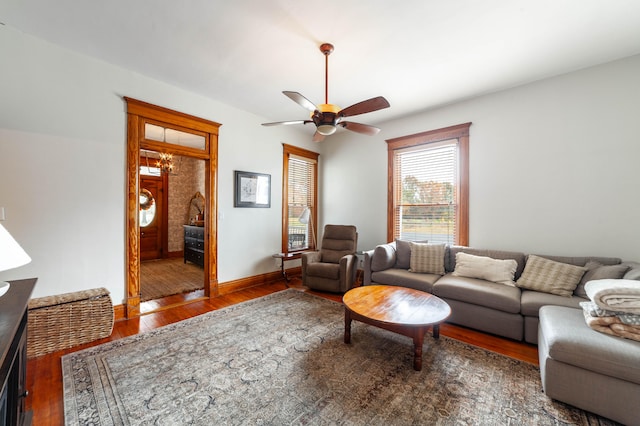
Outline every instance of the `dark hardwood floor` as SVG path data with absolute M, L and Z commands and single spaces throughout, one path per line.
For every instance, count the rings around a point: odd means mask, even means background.
M 207 299 L 189 303 L 184 303 L 194 298 L 194 294 L 181 295 L 153 301 L 152 305 L 155 312 L 145 314 L 138 318 L 116 322 L 110 337 L 77 347 L 28 360 L 27 365 L 27 388 L 29 392 L 26 402 L 27 408 L 33 410 L 33 425 L 64 425 L 63 390 L 61 364 L 61 356 L 82 349 L 140 333 L 214 310 L 286 289 L 286 282 L 282 281 L 259 286 L 224 295 L 212 300 Z M 442 324 L 440 334 L 530 363 L 538 365 L 537 350 L 536 346 L 489 335 L 472 330 L 448 324 Z M 299 279 L 293 278 L 288 287 L 312 293 L 339 302 L 343 298 L 339 295 L 312 291 L 303 287 Z

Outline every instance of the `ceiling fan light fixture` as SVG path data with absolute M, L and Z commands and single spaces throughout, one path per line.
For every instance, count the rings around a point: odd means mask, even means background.
M 317 127 L 317 132 L 325 136 L 331 135 L 335 133 L 337 129 L 335 125 L 331 124 L 322 124 L 318 126 Z
M 341 109 L 339 106 L 332 104 L 319 104 L 318 106 L 318 110 L 323 113 L 328 113 L 326 112 L 337 114 L 339 113 Z

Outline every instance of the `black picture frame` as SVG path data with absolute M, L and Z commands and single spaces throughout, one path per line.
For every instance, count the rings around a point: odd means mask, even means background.
M 270 208 L 271 202 L 271 177 L 269 174 L 241 171 L 235 171 L 235 176 L 234 207 L 263 208 Z

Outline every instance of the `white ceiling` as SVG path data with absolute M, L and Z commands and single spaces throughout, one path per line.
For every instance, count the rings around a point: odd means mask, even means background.
M 356 121 L 372 124 L 467 98 L 640 53 L 640 0 L 326 0 L 319 2 L 296 0 L 55 0 L 1 0 L 0 23 L 66 47 L 217 100 L 274 121 L 306 119 L 308 113 L 281 93 L 282 89 L 299 92 L 316 104 L 324 103 L 324 57 L 317 47 L 325 41 L 336 45 L 329 59 L 329 102 L 344 107 L 381 94 L 389 100 L 391 108 L 358 117 Z

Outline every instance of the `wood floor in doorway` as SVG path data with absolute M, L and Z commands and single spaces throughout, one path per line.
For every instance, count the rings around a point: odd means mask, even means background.
M 200 290 L 204 289 L 204 269 L 189 262 L 185 264 L 182 258 L 168 258 L 141 262 L 140 269 L 141 280 L 140 283 L 140 293 L 141 301 L 144 302 L 161 298 L 168 296 Z

